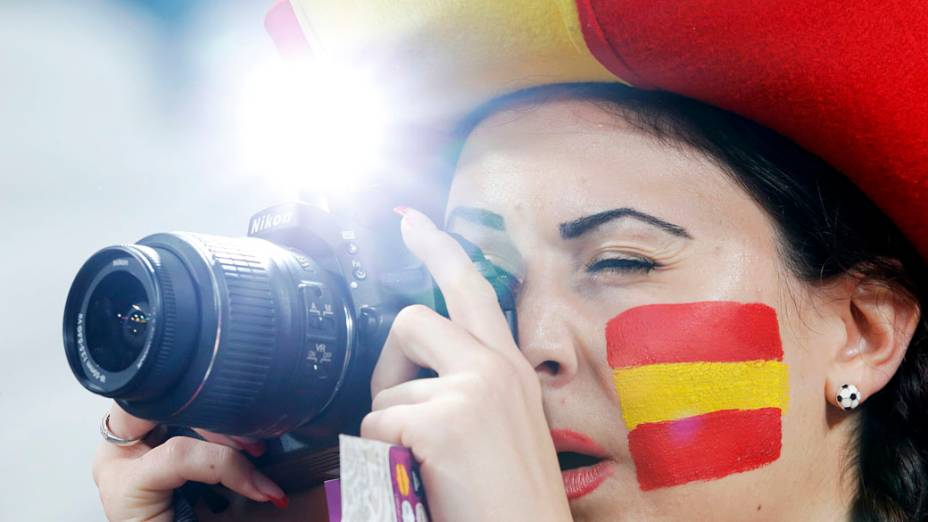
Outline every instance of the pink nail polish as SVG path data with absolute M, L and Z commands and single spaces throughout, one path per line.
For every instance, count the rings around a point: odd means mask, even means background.
M 419 211 L 408 207 L 401 206 L 393 208 L 395 212 L 403 216 L 403 222 L 407 225 L 414 228 L 423 228 L 425 229 L 434 227 L 434 225 L 426 215 Z

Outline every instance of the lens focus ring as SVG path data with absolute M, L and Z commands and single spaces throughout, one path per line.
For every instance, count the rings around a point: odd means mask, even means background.
M 165 266 L 162 256 L 154 249 L 141 246 L 135 246 L 147 259 L 151 263 L 156 279 L 157 289 L 160 299 L 160 335 L 158 345 L 156 349 L 147 381 L 151 383 L 160 383 L 169 384 L 173 381 L 170 376 L 175 365 L 172 360 L 172 355 L 175 349 L 176 341 L 177 309 L 176 299 L 172 280 Z

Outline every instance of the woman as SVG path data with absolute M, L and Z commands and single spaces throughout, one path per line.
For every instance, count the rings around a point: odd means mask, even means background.
M 780 136 L 742 118 L 671 94 L 642 92 L 615 85 L 548 86 L 507 98 L 479 114 L 462 150 L 450 190 L 446 228 L 476 242 L 500 265 L 519 277 L 519 348 L 515 347 L 490 290 L 451 239 L 417 211 L 405 210 L 402 225 L 407 246 L 424 260 L 449 299 L 450 322 L 424 308 L 410 308 L 398 318 L 373 378 L 374 410 L 362 424 L 362 435 L 410 446 L 420 460 L 434 520 L 920 520 L 926 516 L 928 465 L 923 403 L 928 393 L 925 320 L 919 314 L 925 299 L 924 265 L 891 223 L 844 177 Z M 706 382 L 737 396 L 738 366 L 714 373 L 668 373 L 651 380 L 623 382 L 612 360 L 651 342 L 656 352 L 682 334 L 699 353 L 700 328 L 717 344 L 738 343 L 729 317 L 751 320 L 750 306 L 771 311 L 776 330 L 751 329 L 748 360 L 768 359 L 762 344 L 780 344 L 786 380 L 752 382 L 750 394 L 774 396 L 768 403 L 733 407 L 743 412 L 776 410 L 772 424 L 745 414 L 723 420 L 742 442 L 732 446 L 713 429 L 688 441 L 698 463 L 658 461 L 664 440 L 636 438 L 628 410 L 642 409 L 627 394 L 660 394 L 665 389 L 707 393 Z M 103 444 L 96 471 L 108 516 L 118 520 L 128 513 L 168 514 L 170 490 L 188 479 L 222 483 L 253 500 L 268 500 L 239 454 L 193 441 L 116 456 L 121 450 Z M 844 384 L 855 386 L 863 403 L 847 412 L 837 398 Z M 408 381 L 420 365 L 437 369 L 438 379 Z M 139 480 L 115 484 L 109 480 L 117 468 Z M 674 304 L 701 321 L 695 326 L 675 316 Z M 788 400 L 781 400 L 764 387 L 786 385 Z M 634 332 L 624 339 L 610 333 L 609 323 Z M 710 348 L 695 361 L 728 357 Z M 766 438 L 757 445 L 743 443 L 745 437 Z M 686 404 L 703 407 L 700 396 Z
M 491 291 L 454 242 L 419 212 L 401 208 L 404 241 L 427 265 L 449 301 L 450 321 L 422 308 L 411 307 L 398 316 L 373 378 L 374 410 L 362 424 L 362 435 L 411 447 L 420 461 L 434 520 L 922 520 L 928 518 L 928 436 L 923 405 L 928 397 L 928 342 L 922 308 L 928 301 L 925 262 L 890 220 L 842 174 L 782 136 L 741 117 L 677 95 L 635 90 L 616 84 L 570 84 L 529 89 L 482 107 L 463 125 L 465 139 L 451 184 L 444 228 L 474 242 L 521 281 L 518 294 L 519 344 L 513 342 Z M 153 448 L 101 446 L 94 469 L 108 517 L 172 520 L 171 490 L 190 480 L 222 484 L 252 500 L 287 504 L 282 491 L 251 469 L 232 439 L 207 434 L 212 443 L 179 437 Z M 114 410 L 110 426 L 115 434 L 132 439 L 152 426 Z M 437 370 L 437 379 L 409 380 L 422 365 Z M 295 501 L 281 516 L 306 517 Z

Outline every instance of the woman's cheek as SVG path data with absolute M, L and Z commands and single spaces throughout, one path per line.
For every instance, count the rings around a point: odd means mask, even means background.
M 703 480 L 712 480 L 763 466 L 779 459 L 782 441 L 781 415 L 785 412 L 788 400 L 788 371 L 784 362 L 776 311 L 765 304 L 710 301 L 678 304 L 657 304 L 632 308 L 611 319 L 606 326 L 607 355 L 628 433 L 628 442 L 640 488 L 645 491 Z

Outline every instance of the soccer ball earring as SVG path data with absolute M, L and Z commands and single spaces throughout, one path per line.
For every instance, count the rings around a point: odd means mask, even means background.
M 841 406 L 846 411 L 852 410 L 858 407 L 862 399 L 862 397 L 857 387 L 852 384 L 842 384 L 836 396 L 837 404 Z

